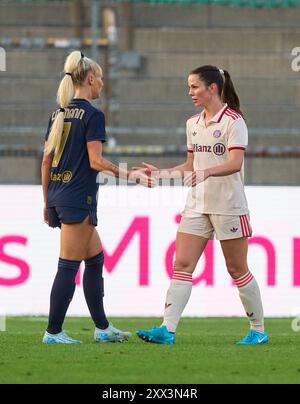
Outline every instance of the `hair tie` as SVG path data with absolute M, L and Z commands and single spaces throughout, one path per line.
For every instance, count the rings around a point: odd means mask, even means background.
M 85 55 L 81 52 L 81 58 L 84 59 Z
M 65 112 L 65 108 L 60 108 L 59 111 L 64 113 Z
M 65 75 L 68 75 L 72 77 L 72 73 L 65 73 Z
M 224 70 L 220 69 L 219 68 L 219 72 L 223 75 L 224 75 Z

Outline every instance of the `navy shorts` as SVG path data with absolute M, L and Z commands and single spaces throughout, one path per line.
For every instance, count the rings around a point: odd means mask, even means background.
M 97 217 L 97 213 L 96 209 L 89 210 L 76 208 L 64 207 L 51 207 L 47 208 L 49 221 L 49 226 L 54 228 L 61 227 L 61 224 L 71 224 L 80 223 L 84 221 L 88 216 L 92 226 L 97 226 L 98 222 Z

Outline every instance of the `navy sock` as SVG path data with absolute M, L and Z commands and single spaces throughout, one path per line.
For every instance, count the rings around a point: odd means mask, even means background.
M 50 306 L 49 321 L 47 331 L 52 334 L 56 334 L 61 332 L 63 323 L 69 306 L 74 294 L 76 285 L 75 280 L 81 261 L 73 261 L 59 258 L 58 271 L 55 278 L 52 289 L 50 299 Z
M 85 261 L 85 270 L 83 278 L 83 286 L 85 298 L 92 318 L 94 322 L 96 327 L 100 329 L 105 329 L 110 325 L 106 317 L 103 304 L 104 290 L 102 273 L 103 269 L 104 260 L 104 256 L 103 251 L 96 256 Z

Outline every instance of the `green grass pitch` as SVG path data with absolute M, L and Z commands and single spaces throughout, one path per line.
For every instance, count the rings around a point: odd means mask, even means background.
M 45 346 L 40 342 L 46 325 L 46 318 L 15 317 L 7 319 L 7 332 L 0 332 L 0 384 L 9 383 L 83 383 L 104 384 L 109 383 L 132 384 L 144 383 L 148 384 L 161 383 L 165 384 L 196 383 L 300 383 L 300 334 L 292 331 L 290 319 L 267 319 L 266 326 L 271 338 L 271 344 L 266 346 L 242 347 L 235 344 L 248 330 L 247 320 L 235 318 L 221 319 L 215 318 L 203 319 L 183 318 L 176 336 L 176 344 L 172 346 L 164 346 L 144 343 L 134 335 L 129 342 L 114 344 L 96 344 L 92 338 L 94 329 L 90 319 L 84 318 L 67 318 L 64 328 L 71 336 L 84 342 L 82 345 L 65 345 Z M 160 323 L 160 319 L 140 318 L 115 318 L 111 320 L 115 326 L 134 332 L 138 328 L 149 328 Z

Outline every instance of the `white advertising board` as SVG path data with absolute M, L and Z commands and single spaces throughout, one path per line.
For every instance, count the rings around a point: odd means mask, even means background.
M 108 316 L 162 316 L 166 293 L 170 280 L 174 258 L 177 224 L 185 202 L 187 189 L 178 187 L 161 187 L 150 190 L 142 187 L 104 186 L 100 189 L 98 214 L 99 224 L 98 229 L 104 246 L 106 258 L 104 271 L 105 285 L 105 305 Z M 0 186 L 0 310 L 8 315 L 47 314 L 51 287 L 56 272 L 59 253 L 59 229 L 52 229 L 43 223 L 41 186 Z M 300 314 L 300 216 L 298 211 L 300 204 L 300 187 L 247 187 L 246 192 L 251 213 L 253 236 L 249 241 L 249 266 L 261 286 L 266 316 L 291 316 Z M 244 316 L 237 292 L 227 272 L 219 243 L 215 240 L 210 242 L 195 272 L 192 297 L 184 313 L 187 316 Z M 88 315 L 79 275 L 76 293 L 68 313 L 72 315 Z

